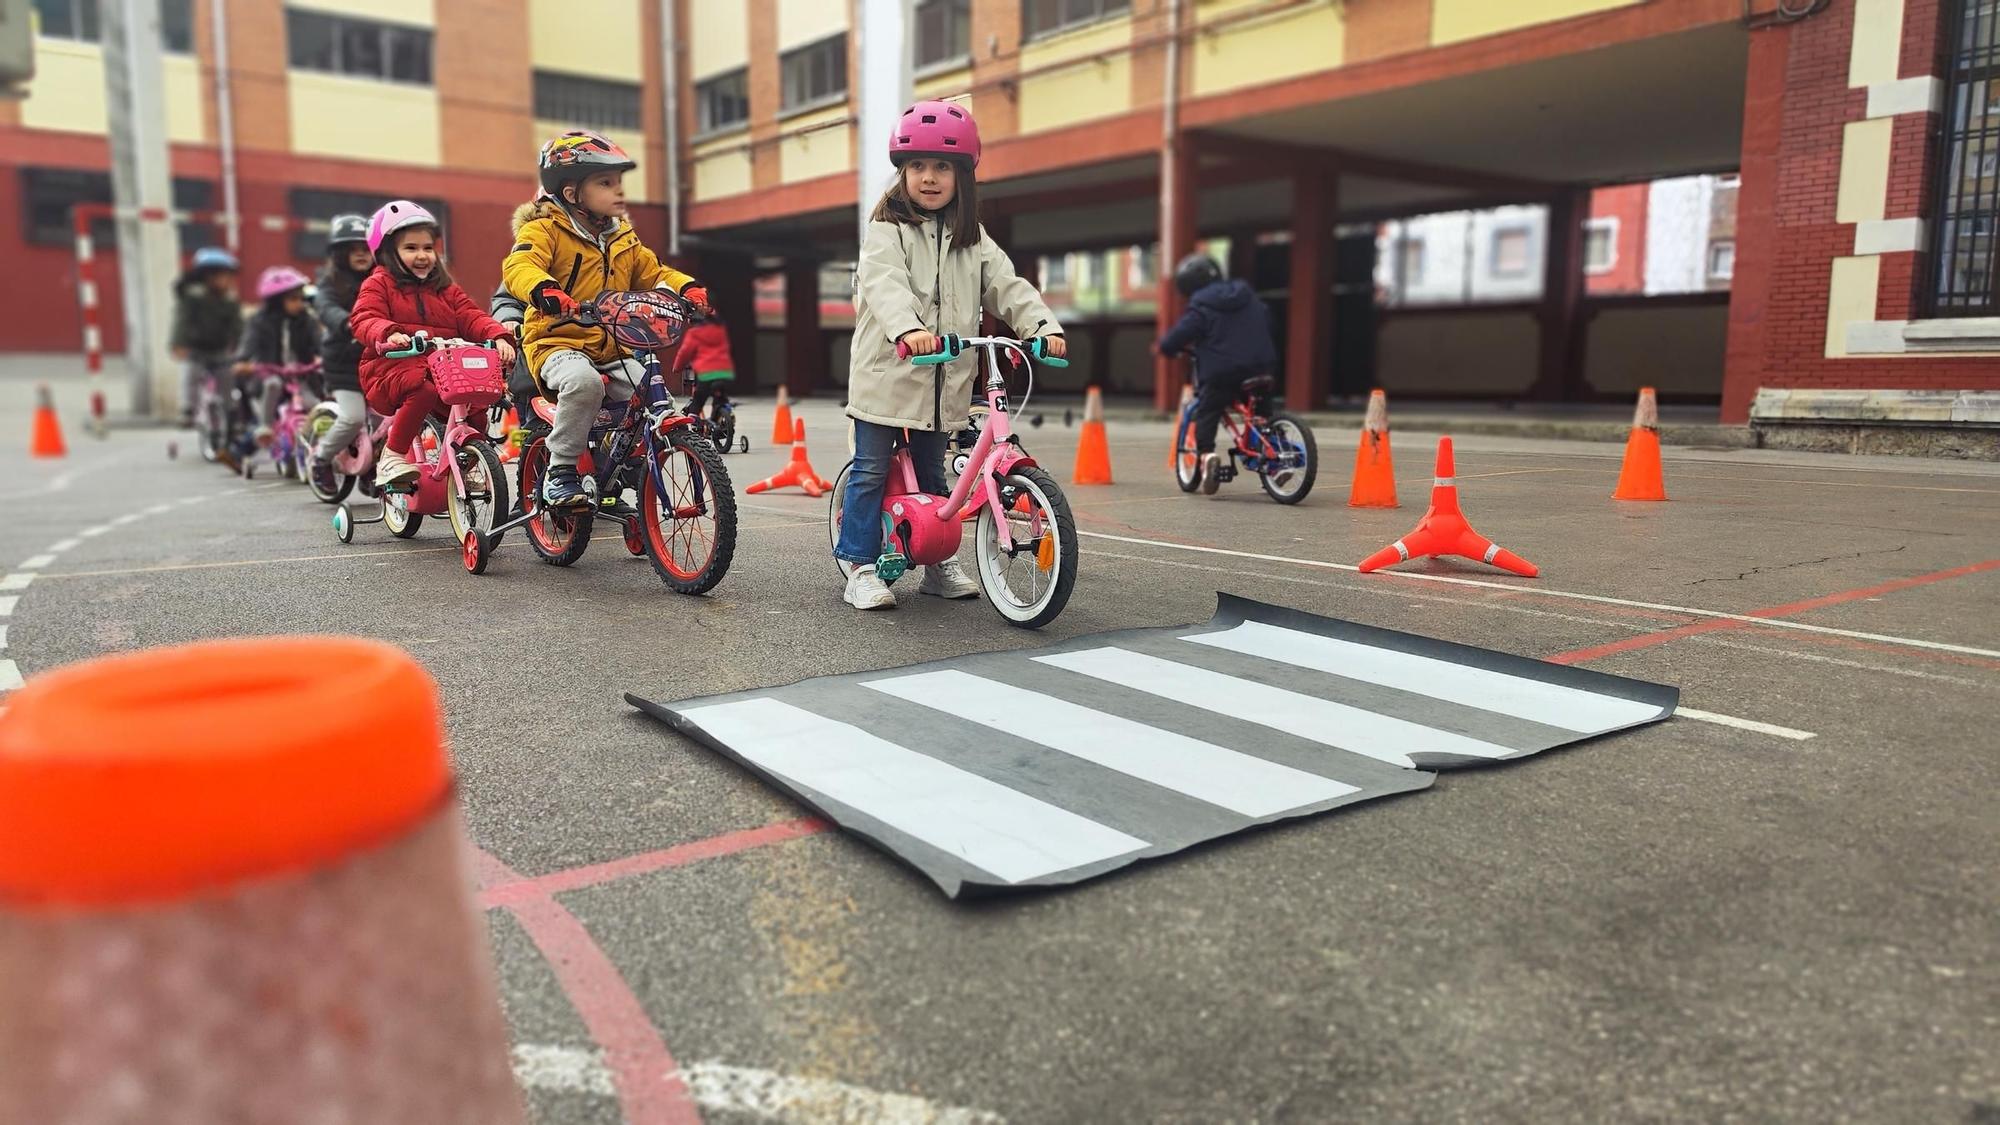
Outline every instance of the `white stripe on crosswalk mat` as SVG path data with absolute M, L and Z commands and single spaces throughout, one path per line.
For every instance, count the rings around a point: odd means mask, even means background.
M 1215 713 L 1248 721 L 1315 742 L 1407 768 L 1415 768 L 1412 752 L 1498 760 L 1519 753 L 1514 749 L 1389 716 L 1129 650 L 1102 648 L 1034 657 L 1037 661 Z
M 1246 816 L 1259 818 L 1356 793 L 1354 786 L 1040 693 L 955 670 L 942 670 L 867 682 L 868 688 L 988 727 Z
M 1657 718 L 1661 709 L 1652 705 L 1507 674 L 1464 664 L 1246 620 L 1232 629 L 1180 638 L 1194 643 L 1335 675 L 1585 734 L 1594 734 Z
M 1148 843 L 847 724 L 766 696 L 682 710 L 681 716 L 759 768 L 816 791 L 1008 883 L 1018 883 L 1146 850 Z

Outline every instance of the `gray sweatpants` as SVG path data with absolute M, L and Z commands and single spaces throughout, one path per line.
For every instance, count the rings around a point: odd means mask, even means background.
M 636 360 L 618 360 L 601 366 L 594 364 L 587 354 L 566 348 L 550 354 L 540 367 L 541 384 L 556 395 L 556 412 L 547 441 L 551 464 L 574 466 L 586 448 L 594 418 L 605 401 L 625 402 L 635 394 L 646 369 Z
M 330 395 L 339 415 L 323 436 L 314 453 L 317 460 L 330 461 L 344 450 L 362 430 L 366 420 L 367 408 L 363 393 L 358 390 L 334 389 Z

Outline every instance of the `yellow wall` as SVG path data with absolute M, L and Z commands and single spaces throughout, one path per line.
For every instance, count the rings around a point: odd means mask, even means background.
M 692 199 L 701 202 L 749 192 L 753 186 L 752 159 L 746 150 L 704 157 L 702 147 L 696 146 L 692 166 Z M 732 141 L 710 149 L 740 146 L 741 141 Z
M 1835 219 L 1841 223 L 1854 223 L 1885 218 L 1894 118 L 1878 118 L 1845 125 Z
M 602 134 L 638 159 L 645 154 L 645 136 L 640 131 L 612 129 L 599 129 Z M 648 176 L 642 166 L 627 174 L 624 183 L 627 201 L 635 203 L 649 201 L 647 190 Z M 569 129 L 576 128 L 576 124 L 539 119 L 534 124 L 536 138 L 550 137 Z
M 289 111 L 293 152 L 429 166 L 441 165 L 438 96 L 432 87 L 395 84 L 293 70 L 289 76 Z
M 852 125 L 821 129 L 804 136 L 793 136 L 798 130 L 846 118 L 849 110 L 843 105 L 789 118 L 784 123 L 785 137 L 779 144 L 781 182 L 789 183 L 851 170 Z
M 686 55 L 692 76 L 696 81 L 746 66 L 748 58 L 748 3 L 725 2 L 693 3 L 686 6 L 689 34 Z
M 1850 86 L 1857 87 L 1897 80 L 1900 75 L 1900 53 L 1905 0 L 1854 0 L 1854 24 L 1850 62 Z
M 1199 96 L 1288 78 L 1336 67 L 1344 56 L 1344 19 L 1341 7 L 1332 0 L 1319 0 L 1312 4 L 1284 11 L 1265 19 L 1250 19 L 1222 28 L 1212 35 L 1198 35 L 1190 42 L 1193 59 L 1193 93 Z M 1265 0 L 1216 0 L 1201 5 L 1196 17 L 1204 22 L 1259 6 Z
M 1633 5 L 1644 0 L 1433 0 L 1432 44 L 1440 46 L 1596 12 Z M 1396 0 L 1407 3 L 1414 0 Z
M 1877 256 L 1835 258 L 1832 263 L 1824 355 L 1830 359 L 1847 356 L 1847 328 L 1853 322 L 1873 322 L 1876 318 L 1881 258 Z
M 777 0 L 778 50 L 783 51 L 824 39 L 848 28 L 848 3 L 844 0 Z M 747 7 L 741 0 L 704 0 L 712 4 L 740 3 Z
M 638 0 L 530 0 L 530 52 L 534 67 L 633 83 L 643 81 L 645 52 L 656 48 L 642 33 Z
M 1131 56 L 1123 50 L 1131 39 L 1132 22 L 1120 18 L 1025 45 L 1020 52 L 1020 68 L 1023 73 L 1064 61 L 1102 56 L 1098 61 L 1075 65 L 1044 76 L 1022 79 L 1019 103 L 1019 131 L 1025 134 L 1056 128 L 1099 117 L 1124 112 L 1131 108 Z
M 966 93 L 974 81 L 970 66 L 940 72 L 916 81 L 914 85 L 914 96 L 919 99 L 955 98 Z
M 21 124 L 29 128 L 105 134 L 107 123 L 102 49 L 96 44 L 63 39 L 38 38 L 35 43 L 37 74 L 21 107 Z M 167 97 L 166 123 L 170 140 L 187 144 L 206 141 L 201 74 L 195 57 L 169 53 L 162 59 Z
M 338 15 L 411 25 L 436 26 L 434 0 L 286 0 L 286 6 L 319 10 Z

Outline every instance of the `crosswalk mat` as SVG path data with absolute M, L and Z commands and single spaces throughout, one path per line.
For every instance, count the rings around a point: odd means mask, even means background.
M 891 670 L 810 679 L 786 686 L 661 704 L 627 693 L 627 702 L 728 757 L 836 824 L 917 869 L 951 897 L 1071 884 L 1257 826 L 1427 788 L 1438 770 L 1515 761 L 1546 750 L 1668 718 L 1678 703 L 1675 688 L 1310 614 L 1223 594 L 1208 624 L 1088 635 L 1045 648 L 972 655 Z

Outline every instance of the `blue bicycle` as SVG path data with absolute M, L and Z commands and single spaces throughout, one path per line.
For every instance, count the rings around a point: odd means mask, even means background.
M 1316 478 L 1319 457 L 1313 432 L 1301 417 L 1273 408 L 1274 377 L 1260 376 L 1245 381 L 1236 400 L 1221 418 L 1233 438 L 1217 468 L 1218 484 L 1232 480 L 1240 469 L 1257 475 L 1266 494 L 1279 504 L 1297 504 L 1310 493 Z M 1193 427 L 1196 404 L 1191 398 L 1182 408 L 1176 435 L 1174 461 L 1176 481 L 1182 491 L 1191 493 L 1201 486 L 1201 459 L 1195 448 Z

